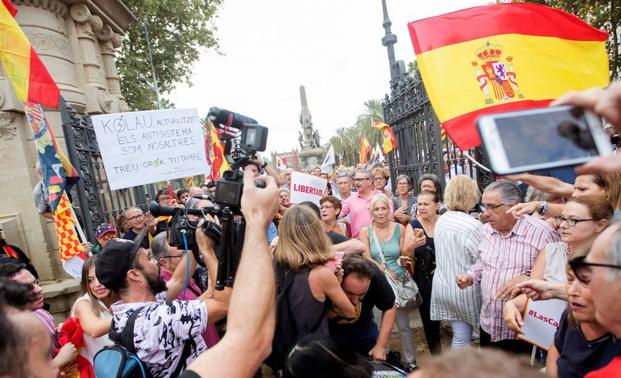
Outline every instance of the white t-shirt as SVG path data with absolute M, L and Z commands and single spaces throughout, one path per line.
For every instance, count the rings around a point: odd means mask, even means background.
M 83 336 L 85 347 L 80 349 L 80 355 L 86 358 L 92 365 L 95 354 L 101 350 L 106 346 L 115 345 L 109 338 L 107 333 L 99 337 L 94 338 L 84 333 Z M 71 311 L 71 315 L 69 316 L 75 317 L 75 306 L 78 302 L 82 301 L 86 301 L 91 302 L 91 299 L 87 293 L 82 296 L 77 298 Z M 100 319 L 107 319 L 111 317 L 111 314 L 107 311 L 102 311 L 99 316 Z
M 179 363 L 186 341 L 192 338 L 194 342 L 190 355 L 186 360 L 187 365 L 203 352 L 207 350 L 202 334 L 207 326 L 208 314 L 206 305 L 203 300 L 182 301 L 176 300 L 169 302 L 163 300 L 165 293 L 159 293 L 155 302 L 146 302 L 126 303 L 118 302 L 112 305 L 114 330 L 120 334 L 124 328 L 129 316 L 138 309 L 142 308 L 134 324 L 134 343 L 138 357 L 144 362 L 154 378 L 170 377 Z

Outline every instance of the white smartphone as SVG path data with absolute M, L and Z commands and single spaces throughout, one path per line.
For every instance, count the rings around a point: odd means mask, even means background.
M 559 106 L 513 112 L 501 113 L 481 116 L 476 122 L 483 146 L 488 155 L 492 171 L 500 175 L 505 175 L 530 171 L 582 164 L 597 156 L 611 155 L 613 151 L 610 139 L 603 129 L 600 119 L 591 112 L 569 106 Z

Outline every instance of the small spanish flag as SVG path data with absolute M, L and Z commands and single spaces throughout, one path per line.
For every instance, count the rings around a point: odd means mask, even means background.
M 383 143 L 382 148 L 383 154 L 386 155 L 391 151 L 397 147 L 397 144 L 391 128 L 389 125 L 381 121 L 375 121 L 373 127 L 381 130 L 382 134 Z
M 504 3 L 471 8 L 409 23 L 409 29 L 422 79 L 433 108 L 450 138 L 463 150 L 478 146 L 480 142 L 474 122 L 482 114 L 494 113 L 546 106 L 553 100 L 570 91 L 578 91 L 593 87 L 603 87 L 609 83 L 608 61 L 605 46 L 607 33 L 592 27 L 571 14 L 541 5 L 528 3 Z
M 363 164 L 365 164 L 368 160 L 369 153 L 372 151 L 372 148 L 365 136 L 364 133 L 361 137 L 360 145 L 359 162 Z
M 16 95 L 19 100 L 42 104 L 54 108 L 58 107 L 60 92 L 56 84 L 14 18 L 17 11 L 9 0 L 1 0 L 0 6 L 0 58 L 5 74 L 12 84 Z

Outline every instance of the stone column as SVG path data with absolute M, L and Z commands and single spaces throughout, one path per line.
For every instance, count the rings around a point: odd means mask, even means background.
M 120 47 L 122 43 L 122 36 L 113 32 L 111 28 L 107 25 L 104 26 L 97 36 L 100 41 L 100 49 L 107 82 L 108 91 L 113 99 L 112 112 L 125 112 L 130 110 L 125 99 L 121 92 L 120 79 L 115 62 L 115 49 Z
M 97 49 L 97 39 L 95 33 L 101 32 L 104 26 L 100 17 L 96 15 L 92 15 L 90 9 L 85 3 L 71 5 L 70 12 L 72 18 L 75 22 L 77 38 L 79 43 L 79 51 L 85 76 L 86 112 L 92 114 L 109 113 L 112 109 L 112 100 L 106 89 L 106 80 L 103 73 L 102 60 Z

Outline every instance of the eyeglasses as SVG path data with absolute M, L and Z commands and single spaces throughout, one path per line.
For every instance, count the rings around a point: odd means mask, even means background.
M 99 239 L 103 241 L 105 241 L 113 239 L 116 237 L 116 234 L 110 232 L 103 235 L 98 238 Z
M 358 182 L 370 180 L 370 178 L 354 178 L 354 181 Z
M 580 219 L 568 217 L 558 216 L 557 215 L 556 220 L 559 225 L 563 223 L 564 222 L 566 222 L 569 227 L 574 227 L 577 223 L 587 221 L 594 221 L 594 219 Z
M 384 181 L 387 179 L 383 177 L 376 177 L 372 179 L 375 181 Z
M 142 217 L 144 217 L 144 214 L 140 214 L 129 218 L 126 218 L 127 221 L 130 221 L 141 218 Z
M 603 267 L 615 269 L 621 269 L 621 266 L 617 265 L 607 264 L 592 263 L 582 260 L 573 260 L 569 262 L 570 267 L 575 274 L 577 280 L 584 284 L 588 285 L 591 281 L 593 273 L 592 267 Z
M 172 259 L 177 258 L 181 258 L 184 256 L 182 255 L 175 256 L 171 255 L 168 255 L 160 257 L 163 258 Z
M 323 205 L 322 204 L 321 209 L 332 209 L 335 207 L 331 205 Z
M 487 211 L 491 211 L 495 210 L 500 207 L 503 206 L 508 205 L 504 203 L 502 203 L 495 205 L 485 204 L 481 204 L 481 208 L 483 212 Z

